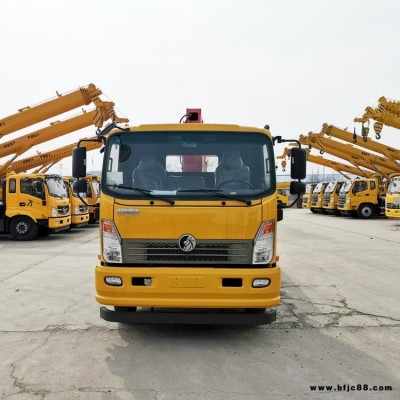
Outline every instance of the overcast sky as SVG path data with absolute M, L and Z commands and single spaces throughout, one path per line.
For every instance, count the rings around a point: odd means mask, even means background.
M 273 134 L 293 138 L 311 131 L 319 132 L 324 121 L 353 131 L 353 118 L 363 113 L 365 107 L 375 105 L 381 95 L 400 101 L 400 55 L 399 50 L 400 28 L 400 1 L 396 0 L 286 0 L 142 0 L 91 0 L 79 1 L 35 0 L 0 1 L 1 73 L 0 118 L 11 115 L 24 106 L 37 104 L 55 96 L 56 92 L 65 93 L 92 82 L 104 92 L 103 100 L 113 100 L 120 116 L 128 117 L 132 125 L 147 123 L 178 122 L 187 107 L 202 107 L 204 122 L 229 123 L 262 127 L 268 123 Z M 24 154 L 21 158 L 73 143 L 79 138 L 94 135 L 94 128 L 89 127 L 38 146 Z M 384 127 L 381 142 L 399 148 L 400 131 Z M 88 153 L 88 169 L 101 169 L 101 157 L 96 150 Z M 70 159 L 65 159 L 49 172 L 70 174 Z M 1 138 L 0 143 L 49 124 L 50 120 L 32 128 Z M 278 147 L 275 155 L 280 155 L 284 147 Z M 314 149 L 311 154 L 320 155 Z

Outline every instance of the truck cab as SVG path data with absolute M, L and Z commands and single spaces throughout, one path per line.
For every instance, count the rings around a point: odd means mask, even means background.
M 277 199 L 278 205 L 279 205 L 284 208 L 288 206 L 289 202 L 289 198 L 290 182 L 278 182 L 277 185 Z
M 89 224 L 95 223 L 99 221 L 100 201 L 100 177 L 96 175 L 86 175 L 87 186 L 86 197 L 86 201 L 88 205 L 89 219 Z
M 324 193 L 324 197 L 323 208 L 326 212 L 330 214 L 341 215 L 341 213 L 337 208 L 339 197 L 340 188 L 341 188 L 344 183 L 344 181 L 331 181 L 326 187 Z
M 100 219 L 100 253 L 95 275 L 97 301 L 101 304 L 100 316 L 108 321 L 138 323 L 146 322 L 239 324 L 246 323 L 262 324 L 275 321 L 275 309 L 280 301 L 280 271 L 277 252 L 277 223 L 281 215 L 278 210 L 273 139 L 268 129 L 204 123 L 195 123 L 144 125 L 107 132 L 103 159 Z M 85 149 L 79 147 L 73 151 L 73 177 L 86 177 Z M 292 179 L 304 179 L 306 158 L 302 148 L 298 158 L 292 150 L 292 170 L 296 159 L 301 160 L 300 174 L 291 174 Z M 292 181 L 291 193 L 301 194 L 302 184 L 296 187 Z M 79 193 L 86 189 L 86 180 L 77 181 Z M 206 314 L 196 313 L 197 309 L 206 310 Z
M 318 212 L 322 213 L 326 213 L 326 212 L 323 207 L 324 197 L 325 188 L 327 187 L 329 182 L 319 182 L 315 187 L 312 194 L 311 201 L 311 205 L 310 209 L 313 213 Z
M 71 227 L 76 228 L 86 226 L 89 222 L 89 216 L 88 205 L 84 204 L 84 203 L 79 197 L 86 199 L 86 194 L 84 193 L 78 195 L 78 193 L 74 191 L 72 184 L 75 178 L 69 177 L 64 177 L 64 181 L 67 187 L 68 194 L 71 208 Z
M 313 191 L 316 185 L 316 183 L 311 183 L 306 185 L 305 192 L 302 197 L 302 208 L 309 209 L 311 208 L 311 204 L 312 196 Z
M 386 198 L 385 213 L 388 218 L 400 218 L 400 176 L 395 177 L 391 178 L 387 191 Z
M 69 228 L 71 221 L 69 201 L 66 187 L 61 177 L 57 175 L 43 174 L 8 174 L 2 184 L 2 198 L 0 202 L 0 232 L 5 233 L 10 233 L 14 240 L 32 240 L 38 236 L 42 236 Z

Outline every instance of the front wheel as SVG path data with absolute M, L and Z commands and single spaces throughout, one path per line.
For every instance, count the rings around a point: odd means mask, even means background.
M 374 213 L 374 209 L 372 205 L 368 204 L 361 204 L 358 210 L 357 211 L 357 216 L 362 219 L 369 219 L 373 217 Z
M 32 240 L 36 238 L 38 234 L 38 227 L 36 223 L 30 218 L 26 216 L 17 216 L 12 219 L 10 226 L 10 231 L 13 239 L 23 241 L 27 241 Z

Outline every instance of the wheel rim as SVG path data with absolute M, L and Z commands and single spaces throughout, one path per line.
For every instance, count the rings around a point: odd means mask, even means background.
M 25 222 L 21 221 L 16 225 L 16 229 L 17 233 L 22 235 L 26 234 L 29 230 L 29 224 Z
M 362 209 L 362 213 L 363 217 L 370 217 L 372 213 L 372 210 L 368 207 L 366 207 Z

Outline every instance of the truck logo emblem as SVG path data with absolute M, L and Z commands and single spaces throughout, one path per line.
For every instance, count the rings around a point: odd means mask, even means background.
M 186 252 L 190 252 L 194 250 L 196 246 L 196 240 L 192 235 L 188 234 L 185 234 L 181 236 L 178 242 L 179 247 L 182 251 Z

